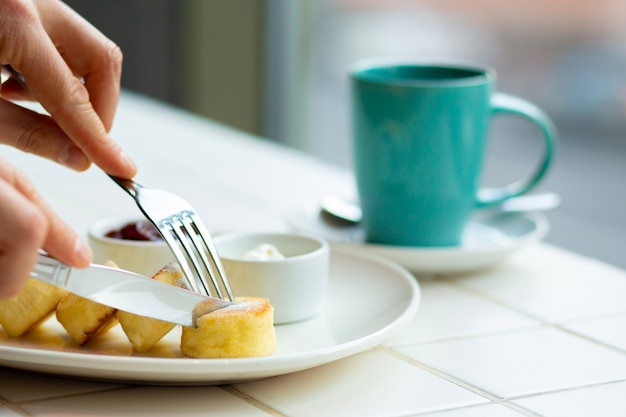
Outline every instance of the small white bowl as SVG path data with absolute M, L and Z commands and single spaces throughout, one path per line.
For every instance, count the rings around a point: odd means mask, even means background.
M 103 263 L 109 260 L 113 261 L 121 268 L 150 277 L 160 270 L 163 266 L 171 262 L 175 262 L 173 253 L 163 240 L 153 241 L 128 240 L 119 238 L 107 237 L 106 234 L 113 230 L 118 230 L 128 224 L 146 220 L 139 218 L 120 217 L 100 220 L 91 225 L 88 231 L 88 242 L 93 252 L 95 263 Z
M 267 298 L 275 309 L 274 324 L 285 324 L 312 318 L 323 311 L 327 297 L 329 274 L 329 247 L 324 239 L 310 235 L 271 233 L 242 233 L 216 235 L 214 241 L 235 296 L 253 296 Z M 267 244 L 272 245 L 283 255 L 284 259 L 244 259 L 249 252 Z

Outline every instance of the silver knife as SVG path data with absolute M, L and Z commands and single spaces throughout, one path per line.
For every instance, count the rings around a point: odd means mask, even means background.
M 199 303 L 206 300 L 211 300 L 213 311 L 232 305 L 232 302 L 199 294 L 185 289 L 166 284 L 144 276 L 128 271 L 101 265 L 92 264 L 86 269 L 73 268 L 46 254 L 40 253 L 35 269 L 30 274 L 32 278 L 58 286 L 78 295 L 101 304 L 134 314 L 157 319 L 189 327 L 195 326 L 192 314 L 194 307 Z

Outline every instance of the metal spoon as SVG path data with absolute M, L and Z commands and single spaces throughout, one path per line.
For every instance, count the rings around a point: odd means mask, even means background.
M 561 202 L 561 198 L 559 194 L 552 192 L 545 192 L 545 193 L 526 195 L 512 198 L 504 202 L 495 208 L 501 212 L 519 212 L 548 211 L 557 208 Z M 338 220 L 347 224 L 358 224 L 362 219 L 362 211 L 358 204 L 353 202 L 347 201 L 331 195 L 323 197 L 321 204 L 321 211 L 323 215 L 329 216 L 334 220 Z

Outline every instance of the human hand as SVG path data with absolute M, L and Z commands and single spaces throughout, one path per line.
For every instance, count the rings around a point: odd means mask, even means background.
M 92 161 L 110 174 L 127 178 L 135 176 L 136 168 L 107 133 L 111 128 L 119 97 L 122 55 L 118 47 L 62 2 L 55 0 L 0 0 L 0 64 L 9 64 L 22 74 L 28 86 L 27 91 L 14 79 L 7 80 L 0 89 L 0 142 L 48 158 L 79 171 L 87 169 Z M 50 116 L 39 115 L 8 100 L 35 99 L 46 109 Z
M 0 227 L 0 299 L 15 295 L 24 285 L 37 260 L 38 251 L 40 247 L 53 256 L 68 264 L 79 267 L 88 266 L 92 256 L 90 248 L 81 240 L 71 227 L 61 220 L 43 200 L 23 173 L 10 165 L 6 160 L 0 158 Z
M 13 78 L 3 83 L 0 89 L 0 142 L 47 158 L 78 171 L 86 170 L 92 162 L 108 173 L 129 179 L 136 174 L 135 164 L 127 158 L 109 135 L 119 97 L 122 55 L 118 47 L 62 2 L 55 0 L 0 0 L 0 65 L 9 64 L 23 75 L 27 89 Z M 76 267 L 86 267 L 91 259 L 91 252 L 70 227 L 58 217 L 42 199 L 22 172 L 0 159 L 0 281 L 0 299 L 12 295 L 21 289 L 35 264 L 38 250 L 43 249 L 63 262 Z M 14 100 L 37 100 L 50 115 L 38 114 L 13 102 Z

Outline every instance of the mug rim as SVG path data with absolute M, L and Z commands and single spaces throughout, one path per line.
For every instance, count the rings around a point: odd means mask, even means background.
M 349 72 L 351 78 L 356 81 L 381 85 L 427 87 L 471 86 L 491 83 L 495 81 L 497 75 L 495 69 L 488 65 L 471 61 L 437 59 L 422 60 L 407 58 L 382 57 L 363 59 L 353 64 Z M 421 68 L 442 69 L 472 72 L 476 74 L 462 77 L 448 78 L 413 79 L 405 78 L 381 77 L 366 73 L 366 71 L 380 69 L 404 68 Z

